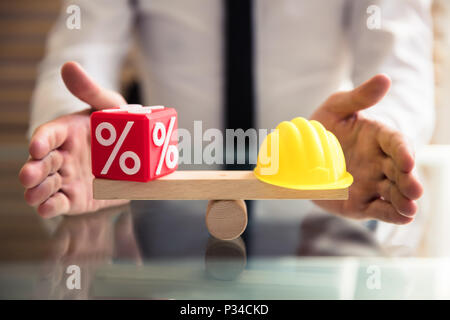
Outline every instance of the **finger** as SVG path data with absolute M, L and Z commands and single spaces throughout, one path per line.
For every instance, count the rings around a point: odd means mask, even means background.
M 25 199 L 28 204 L 32 206 L 36 206 L 44 202 L 61 188 L 62 182 L 62 177 L 57 173 L 46 178 L 42 183 L 35 187 L 25 191 Z
M 341 114 L 344 117 L 349 116 L 360 110 L 368 108 L 379 102 L 387 93 L 391 85 L 391 80 L 386 74 L 378 74 L 351 91 L 338 93 L 332 96 L 333 101 L 329 105 L 330 111 Z
M 125 99 L 119 94 L 113 91 L 102 88 L 88 75 L 78 63 L 74 62 L 67 62 L 62 66 L 61 71 L 62 78 L 68 90 L 76 97 L 92 106 L 95 109 L 100 109 L 113 107 L 117 107 L 126 103 Z
M 44 181 L 48 176 L 57 172 L 61 167 L 63 162 L 63 158 L 62 154 L 58 151 L 51 151 L 48 155 L 41 160 L 29 160 L 22 168 L 19 174 L 19 179 L 25 188 L 32 188 L 38 185 Z
M 33 134 L 30 142 L 29 149 L 30 156 L 34 159 L 42 159 L 48 155 L 51 151 L 60 147 L 64 143 L 67 138 L 68 130 L 68 126 L 60 119 L 46 123 L 37 128 Z
M 395 165 L 392 159 L 387 156 L 383 161 L 382 168 L 383 172 L 389 180 L 395 183 L 402 194 L 406 197 L 412 200 L 416 200 L 420 198 L 423 193 L 423 187 L 417 178 L 414 176 L 413 172 L 407 173 L 401 172 Z
M 386 201 L 390 202 L 399 213 L 406 216 L 410 217 L 414 216 L 417 210 L 417 206 L 415 202 L 407 198 L 401 193 L 396 185 L 389 180 L 385 178 L 379 185 L 379 193 Z
M 398 132 L 387 127 L 382 128 L 377 137 L 378 142 L 383 152 L 388 156 L 392 158 L 397 168 L 403 172 L 407 173 L 413 170 L 415 163 L 413 153 L 406 140 L 402 134 Z
M 63 214 L 68 213 L 70 208 L 70 204 L 69 200 L 65 194 L 61 192 L 58 192 L 38 206 L 37 210 L 40 216 L 44 218 L 51 218 Z
M 370 203 L 365 212 L 367 214 L 368 218 L 372 218 L 380 220 L 385 222 L 397 224 L 401 225 L 402 224 L 406 224 L 411 222 L 414 218 L 409 217 L 399 214 L 395 208 L 388 202 L 384 200 L 380 199 L 376 199 Z

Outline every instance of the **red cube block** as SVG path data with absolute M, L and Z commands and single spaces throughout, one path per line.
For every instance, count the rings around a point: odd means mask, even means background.
M 178 165 L 177 132 L 177 114 L 175 109 L 161 106 L 145 107 L 138 105 L 128 105 L 113 109 L 106 109 L 92 113 L 91 118 L 91 148 L 92 170 L 94 176 L 99 178 L 121 180 L 126 180 L 146 182 L 168 174 L 176 170 Z

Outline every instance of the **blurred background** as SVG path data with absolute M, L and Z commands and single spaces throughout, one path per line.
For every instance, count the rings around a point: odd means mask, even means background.
M 45 52 L 46 37 L 60 10 L 61 0 L 19 0 L 17 1 L 0 1 L 0 178 L 0 213 L 1 217 L 0 228 L 0 260 L 15 260 L 28 257 L 31 252 L 38 257 L 44 248 L 26 249 L 30 242 L 48 237 L 45 224 L 23 200 L 23 189 L 17 177 L 19 170 L 28 157 L 27 141 L 30 101 L 35 82 L 39 64 Z M 132 95 L 135 94 L 133 83 L 132 52 L 124 65 L 122 79 L 124 91 Z M 23 234 L 17 235 L 18 226 L 22 226 Z M 12 237 L 18 241 L 11 241 Z
M 60 8 L 60 0 L 17 0 L 13 1 L 0 1 L 0 181 L 0 198 L 2 221 L 0 225 L 0 246 L 7 246 L 1 252 L 2 258 L 20 258 L 21 250 L 21 241 L 7 244 L 2 240 L 10 238 L 15 229 L 15 225 L 22 224 L 39 225 L 43 222 L 23 200 L 23 190 L 17 178 L 17 173 L 27 157 L 27 138 L 26 133 L 29 120 L 29 106 L 38 66 L 45 50 L 46 33 L 50 30 Z M 448 125 L 450 118 L 450 2 L 446 0 L 435 0 L 433 6 L 436 91 L 437 124 L 432 143 L 438 145 L 418 151 L 419 165 L 427 182 L 426 197 L 422 209 L 430 212 L 433 218 L 424 237 L 422 255 L 446 255 L 448 250 L 444 240 L 448 238 L 446 226 L 450 226 L 448 219 L 448 194 L 450 187 L 446 190 L 447 183 L 450 178 L 449 168 L 445 165 L 450 163 L 448 148 L 444 145 L 450 144 L 450 129 Z M 126 97 L 137 93 L 134 82 L 135 74 L 133 67 L 133 50 L 132 48 L 124 66 L 121 79 L 123 91 Z M 38 228 L 31 228 L 27 231 L 22 228 L 28 240 L 45 237 L 46 232 L 40 232 Z

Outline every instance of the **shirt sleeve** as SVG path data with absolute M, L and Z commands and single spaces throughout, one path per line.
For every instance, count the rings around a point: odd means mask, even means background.
M 76 61 L 81 64 L 90 75 L 103 87 L 114 90 L 118 90 L 121 65 L 130 43 L 133 12 L 128 0 L 116 0 L 113 5 L 110 0 L 79 0 L 75 2 L 63 0 L 60 14 L 48 36 L 45 56 L 39 67 L 36 86 L 32 96 L 29 135 L 34 131 L 36 127 L 59 116 L 85 109 L 87 105 L 70 94 L 63 82 L 60 75 L 60 67 L 67 61 Z M 76 20 L 70 20 L 74 13 L 73 4 L 79 9 L 79 28 L 70 28 Z
M 429 142 L 433 132 L 434 124 L 434 83 L 432 49 L 433 38 L 430 0 L 402 0 L 394 1 L 384 0 L 372 1 L 361 0 L 350 2 L 348 11 L 350 15 L 349 40 L 353 62 L 353 67 L 351 77 L 355 87 L 378 73 L 386 73 L 392 80 L 392 87 L 388 94 L 378 105 L 363 111 L 368 117 L 379 120 L 399 130 L 417 146 Z

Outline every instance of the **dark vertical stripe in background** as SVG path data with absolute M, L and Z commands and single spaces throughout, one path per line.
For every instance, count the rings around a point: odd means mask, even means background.
M 244 131 L 254 127 L 254 90 L 253 67 L 253 23 L 252 0 L 223 0 L 224 10 L 225 52 L 225 84 L 224 88 L 225 120 L 225 128 L 232 129 L 242 128 Z M 226 165 L 227 169 L 251 169 L 249 165 Z M 246 148 L 246 163 L 248 164 L 248 148 Z
M 246 130 L 254 127 L 255 112 L 254 97 L 253 58 L 254 54 L 253 47 L 253 7 L 252 0 L 223 0 L 224 11 L 225 75 L 224 96 L 225 124 L 225 128 L 230 129 L 240 129 Z M 253 208 L 253 202 L 246 200 L 249 224 L 242 236 L 247 248 L 247 256 L 250 256 L 250 239 L 249 235 Z M 249 162 L 249 150 L 248 143 L 246 143 L 246 165 L 241 165 L 233 164 L 225 166 L 227 170 L 250 170 L 254 167 Z M 237 155 L 235 142 L 234 156 L 235 164 Z M 226 157 L 226 152 L 232 150 L 225 150 L 224 156 Z

